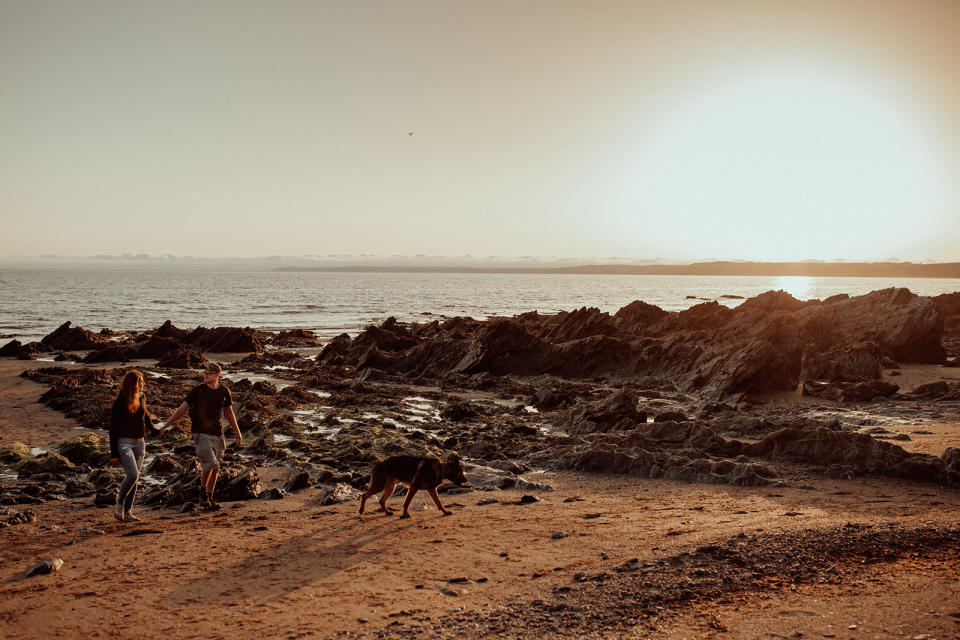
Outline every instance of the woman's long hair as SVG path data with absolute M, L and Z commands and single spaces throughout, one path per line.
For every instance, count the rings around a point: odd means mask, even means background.
M 137 370 L 131 370 L 125 374 L 121 382 L 117 395 L 117 399 L 125 405 L 131 414 L 135 412 L 140 408 L 140 400 L 137 389 L 139 382 L 142 388 L 143 382 L 143 378 L 142 373 Z

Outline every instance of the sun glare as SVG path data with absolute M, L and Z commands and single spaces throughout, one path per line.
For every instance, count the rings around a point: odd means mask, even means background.
M 701 78 L 696 86 L 675 101 L 674 110 L 653 118 L 636 148 L 641 160 L 634 168 L 636 202 L 644 225 L 659 219 L 673 225 L 678 218 L 690 222 L 689 250 L 703 257 L 755 256 L 761 260 L 793 260 L 899 254 L 915 234 L 930 232 L 912 228 L 908 219 L 918 212 L 948 216 L 951 198 L 947 155 L 923 109 L 878 80 L 821 67 L 797 68 L 767 66 L 743 68 L 716 74 L 710 82 Z M 869 247 L 857 240 L 865 236 L 874 239 Z

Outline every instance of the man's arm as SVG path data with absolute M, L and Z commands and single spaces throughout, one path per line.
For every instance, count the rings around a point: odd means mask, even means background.
M 163 427 L 159 430 L 158 437 L 162 437 L 164 434 L 171 426 L 175 422 L 189 409 L 189 405 L 184 401 L 177 409 L 172 416 L 169 417 L 165 422 Z
M 234 431 L 236 436 L 236 446 L 240 447 L 243 440 L 232 406 L 228 406 L 224 408 L 224 414 L 228 422 Z

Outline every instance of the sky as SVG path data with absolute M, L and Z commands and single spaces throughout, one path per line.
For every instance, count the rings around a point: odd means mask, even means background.
M 143 254 L 180 256 L 369 255 L 612 257 L 683 262 L 710 259 L 785 261 L 810 259 L 960 261 L 960 2 L 860 0 L 804 1 L 449 1 L 324 2 L 324 1 L 0 1 L 0 257 Z

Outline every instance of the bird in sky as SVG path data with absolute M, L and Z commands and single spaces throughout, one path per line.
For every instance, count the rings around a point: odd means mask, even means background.
M 408 132 L 408 136 L 412 136 L 414 132 L 413 131 L 409 131 L 411 132 Z

